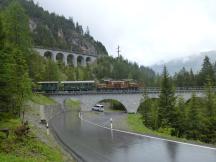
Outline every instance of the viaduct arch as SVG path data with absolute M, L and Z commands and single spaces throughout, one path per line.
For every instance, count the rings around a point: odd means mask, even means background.
M 71 66 L 77 67 L 78 66 L 82 66 L 84 67 L 95 62 L 96 62 L 98 56 L 94 54 L 86 55 L 88 54 L 79 54 L 71 52 L 65 51 L 59 51 L 51 49 L 35 48 L 34 48 L 41 56 L 54 61 L 55 62 L 60 62 L 66 65 Z
M 136 113 L 141 103 L 142 101 L 143 103 L 143 95 L 139 93 L 135 94 L 134 93 L 132 94 L 92 94 L 74 95 L 51 95 L 49 96 L 61 103 L 63 103 L 66 99 L 71 98 L 75 99 L 80 101 L 81 105 L 81 110 L 84 111 L 90 111 L 93 106 L 97 103 L 103 100 L 110 99 L 116 100 L 117 101 L 124 105 L 128 113 Z M 190 99 L 192 95 L 192 92 L 188 92 L 186 93 L 176 93 L 176 96 L 182 96 L 184 99 L 186 101 Z M 159 98 L 159 93 L 151 93 L 153 94 L 148 94 L 149 98 Z M 201 92 L 197 92 L 196 95 L 198 97 L 204 97 L 204 94 Z

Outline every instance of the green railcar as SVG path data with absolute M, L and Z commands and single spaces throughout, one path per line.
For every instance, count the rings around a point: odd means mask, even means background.
M 95 90 L 96 86 L 95 85 L 95 81 L 62 81 L 61 83 L 64 91 L 88 91 Z
M 95 81 L 60 81 L 62 82 L 56 81 L 46 81 L 44 82 L 38 82 L 39 87 L 39 91 L 46 92 L 64 91 L 88 91 L 95 90 L 96 88 Z
M 60 82 L 56 81 L 47 81 L 43 82 L 38 82 L 39 87 L 40 91 L 45 92 L 54 92 L 59 90 L 59 86 Z

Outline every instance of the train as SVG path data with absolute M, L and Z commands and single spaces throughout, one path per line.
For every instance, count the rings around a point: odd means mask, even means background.
M 114 80 L 108 79 L 110 80 L 103 80 L 100 82 L 92 80 L 86 81 L 48 81 L 38 82 L 37 85 L 36 91 L 42 92 L 46 92 L 65 91 L 69 91 L 67 92 L 74 91 L 100 91 L 119 90 L 137 90 L 141 88 L 142 87 L 141 84 L 137 83 L 136 81 L 127 79 L 123 80 Z

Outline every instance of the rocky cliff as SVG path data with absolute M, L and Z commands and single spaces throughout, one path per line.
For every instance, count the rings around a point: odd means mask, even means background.
M 101 42 L 97 41 L 89 34 L 89 30 L 84 31 L 82 26 L 77 22 L 75 23 L 72 18 L 67 19 L 63 16 L 60 16 L 54 13 L 50 13 L 46 11 L 41 7 L 37 4 L 36 4 L 31 0 L 17 0 L 22 5 L 26 12 L 29 17 L 29 24 L 32 36 L 34 46 L 41 46 L 45 48 L 54 48 L 62 50 L 69 50 L 78 53 L 92 54 L 103 55 L 108 55 L 107 50 Z M 0 9 L 4 9 L 11 1 L 9 0 L 0 0 Z

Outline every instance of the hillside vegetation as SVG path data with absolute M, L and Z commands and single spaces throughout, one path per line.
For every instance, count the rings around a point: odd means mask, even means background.
M 39 46 L 47 48 L 56 48 L 64 50 L 71 50 L 78 53 L 94 54 L 103 55 L 108 55 L 106 49 L 101 42 L 95 40 L 91 35 L 88 27 L 84 30 L 82 26 L 78 22 L 74 22 L 72 18 L 67 19 L 63 16 L 60 16 L 54 13 L 50 13 L 44 10 L 43 8 L 36 4 L 31 0 L 30 1 L 24 0 L 15 0 L 20 3 L 25 10 L 25 14 L 29 16 L 29 23 L 32 39 L 34 46 Z M 10 5 L 11 0 L 0 0 L 0 8 L 5 9 Z

